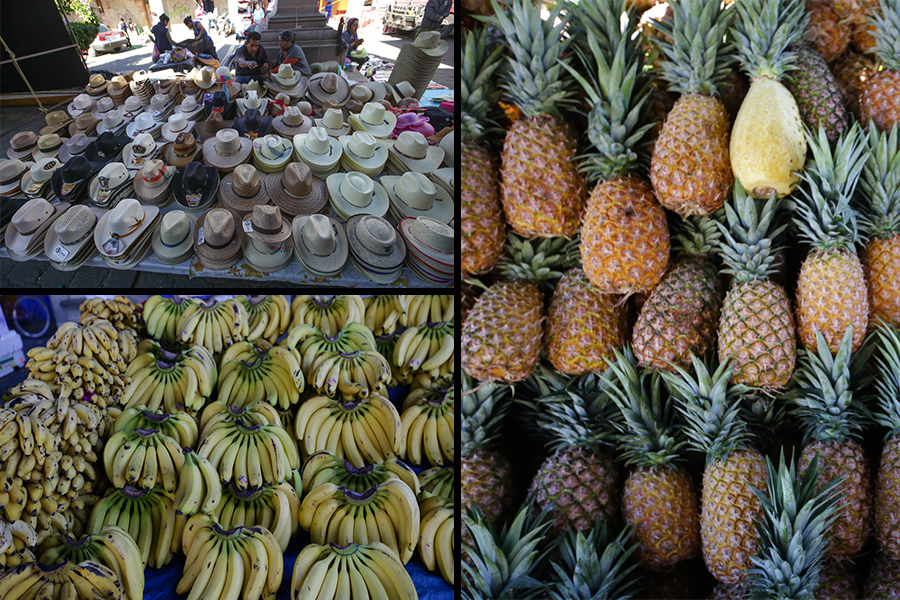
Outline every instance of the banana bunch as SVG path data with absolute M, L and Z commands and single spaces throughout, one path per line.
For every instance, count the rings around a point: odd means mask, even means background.
M 223 420 L 211 425 L 197 450 L 200 456 L 207 458 L 219 475 L 220 481 L 227 482 L 232 481 L 237 488 L 243 491 L 260 487 L 265 483 L 272 484 L 286 482 L 299 467 L 300 460 L 296 446 L 283 428 L 277 425 L 266 425 L 248 424 L 239 419 L 234 421 Z
M 300 508 L 300 525 L 310 533 L 312 542 L 316 544 L 335 543 L 339 544 L 380 542 L 386 545 L 406 564 L 411 557 L 418 541 L 420 519 L 419 508 L 414 491 L 403 481 L 392 476 L 384 482 L 359 493 L 331 483 L 324 483 L 311 490 L 304 499 Z
M 71 397 L 78 401 L 83 400 L 91 402 L 102 408 L 111 405 L 129 381 L 127 377 L 122 375 L 126 369 L 126 363 L 120 355 L 118 361 L 101 363 L 99 359 L 78 354 L 72 350 L 37 347 L 27 351 L 29 359 L 25 366 L 30 370 L 29 380 L 39 381 L 47 385 L 53 397 L 58 396 L 65 401 Z
M 222 355 L 217 400 L 231 406 L 242 407 L 263 400 L 274 406 L 284 409 L 288 409 L 297 404 L 305 385 L 304 376 L 301 369 L 299 352 L 292 347 L 272 346 L 265 338 L 253 342 L 238 342 L 230 346 Z
M 87 560 L 102 564 L 114 572 L 121 588 L 123 598 L 131 600 L 142 600 L 145 580 L 140 550 L 132 537 L 123 529 L 114 525 L 105 525 L 93 535 L 71 536 L 65 533 L 56 533 L 48 537 L 42 545 L 39 562 L 45 565 L 55 565 L 67 561 L 77 564 Z
M 419 490 L 418 494 L 420 501 L 427 495 L 435 495 L 450 499 L 455 498 L 455 468 L 451 465 L 439 467 L 433 467 L 419 473 L 419 487 L 413 489 Z
M 195 345 L 183 352 L 171 352 L 158 346 L 150 346 L 150 351 L 140 354 L 127 366 L 126 374 L 130 379 L 130 383 L 119 399 L 119 403 L 125 408 L 143 405 L 149 410 L 155 411 L 161 408 L 169 415 L 183 410 L 192 414 L 200 410 L 212 392 L 217 380 L 217 367 L 209 350 L 199 345 Z
M 333 356 L 340 353 L 349 354 L 360 351 L 366 351 L 375 350 L 376 346 L 375 337 L 369 328 L 358 322 L 347 323 L 343 329 L 332 335 L 320 330 L 314 325 L 304 324 L 293 327 L 281 345 L 290 348 L 295 348 L 300 352 L 303 372 L 309 379 L 312 370 L 313 363 L 324 355 Z
M 394 347 L 393 364 L 397 367 L 398 381 L 403 384 L 410 384 L 419 373 L 427 373 L 434 379 L 453 373 L 455 344 L 454 325 L 452 321 L 438 321 L 408 328 L 398 338 Z
M 112 325 L 117 334 L 114 340 L 118 347 L 120 357 L 127 363 L 133 359 L 137 353 L 137 347 L 139 343 L 139 338 L 135 329 L 129 328 L 123 328 L 112 323 Z M 91 328 L 101 326 L 107 323 L 106 327 L 100 327 L 108 332 L 110 322 L 105 319 L 89 313 L 83 313 L 79 319 L 79 325 L 83 328 Z M 95 333 L 98 337 L 100 333 Z
M 35 562 L 21 564 L 7 571 L 0 579 L 0 598 L 14 600 L 24 599 L 85 600 L 97 600 L 101 599 L 118 600 L 122 598 L 122 592 L 115 572 L 102 564 L 88 560 L 76 564 L 69 561 L 54 565 L 48 565 Z
M 421 523 L 418 544 L 420 558 L 429 571 L 434 571 L 436 566 L 445 580 L 453 586 L 454 583 L 455 547 L 454 535 L 455 531 L 455 521 L 454 500 L 436 495 L 430 495 L 420 503 Z
M 199 455 L 189 447 L 185 447 L 183 451 L 184 455 L 184 463 L 179 478 L 177 490 L 174 500 L 175 511 L 177 515 L 194 515 L 200 513 L 211 514 L 221 505 L 223 494 L 222 485 L 217 472 L 208 459 Z
M 385 393 L 386 384 L 391 378 L 391 371 L 388 361 L 375 350 L 359 350 L 346 353 L 342 352 L 323 352 L 317 355 L 310 366 L 309 373 L 309 381 L 316 391 L 331 398 L 338 395 L 347 400 L 368 398 L 372 394 Z
M 80 356 L 91 358 L 97 358 L 103 365 L 110 365 L 116 363 L 120 371 L 124 371 L 124 365 L 127 361 L 121 355 L 121 351 L 117 342 L 119 335 L 118 331 L 107 319 L 91 319 L 91 325 L 84 325 L 70 321 L 61 325 L 47 343 L 47 348 L 57 350 L 65 350 Z
M 212 353 L 217 354 L 234 343 L 247 339 L 250 332 L 248 315 L 242 304 L 232 299 L 221 302 L 210 299 L 203 301 L 194 299 L 181 315 L 176 328 L 179 333 L 177 341 L 182 344 L 201 345 Z
M 274 599 L 283 578 L 283 554 L 274 537 L 267 529 L 260 527 L 238 527 L 228 530 L 220 526 L 213 517 L 206 515 L 194 515 L 185 526 L 183 543 L 186 559 L 182 578 L 175 589 L 178 594 L 190 593 L 187 600 L 242 600 Z
M 359 295 L 314 296 L 303 295 L 295 297 L 291 307 L 293 316 L 289 329 L 305 324 L 312 325 L 322 332 L 328 335 L 335 335 L 347 325 L 352 322 L 362 323 L 364 319 L 365 307 L 362 299 Z
M 373 295 L 364 299 L 365 313 L 363 322 L 376 336 L 387 335 L 396 332 L 403 310 L 398 297 L 394 295 Z
M 368 463 L 381 463 L 398 455 L 406 440 L 402 437 L 399 413 L 392 403 L 378 393 L 364 399 L 349 401 L 318 396 L 305 400 L 298 409 L 295 424 L 295 434 L 306 457 L 324 450 L 340 458 L 345 458 L 354 466 L 359 468 Z
M 88 315 L 94 315 L 111 322 L 117 330 L 137 329 L 141 327 L 142 319 L 140 306 L 135 304 L 126 296 L 119 295 L 112 299 L 93 298 L 84 300 L 79 308 L 83 316 Z
M 178 343 L 178 323 L 186 308 L 192 304 L 190 297 L 177 295 L 170 298 L 155 295 L 145 301 L 143 309 L 143 318 L 148 335 L 157 340 L 163 340 L 173 346 Z
M 306 490 L 311 490 L 324 483 L 332 483 L 356 492 L 363 492 L 375 485 L 383 483 L 390 478 L 399 478 L 413 490 L 419 490 L 419 480 L 415 472 L 403 462 L 395 458 L 388 459 L 382 463 L 378 463 L 360 468 L 355 467 L 348 461 L 325 451 L 312 454 L 304 465 L 302 471 L 303 485 Z
M 36 559 L 30 549 L 38 543 L 38 537 L 34 528 L 23 520 L 13 520 L 8 522 L 0 517 L 0 573 L 4 569 L 13 567 L 23 563 L 32 562 Z
M 294 567 L 291 589 L 291 600 L 361 600 L 376 599 L 399 600 L 415 600 L 419 597 L 411 578 L 393 551 L 383 543 L 375 542 L 367 544 L 352 543 L 342 547 L 333 543 L 323 545 L 311 544 L 305 547 L 298 556 Z
M 182 531 L 185 519 L 175 514 L 173 495 L 159 488 L 145 490 L 129 485 L 119 489 L 112 489 L 94 505 L 87 524 L 86 531 L 92 534 L 100 532 L 105 525 L 115 525 L 126 531 L 135 542 L 139 551 L 143 567 L 160 568 L 168 564 L 181 547 Z
M 250 332 L 246 338 L 251 341 L 262 338 L 275 345 L 278 338 L 288 330 L 292 317 L 290 306 L 286 297 L 282 295 L 270 295 L 266 296 L 237 296 L 236 300 L 243 306 L 249 318 L 249 326 Z
M 53 452 L 58 450 L 56 438 L 50 430 L 37 418 L 31 415 L 29 410 L 17 411 L 11 408 L 1 408 L 0 413 L 0 471 L 4 471 L 25 479 L 36 469 L 43 467 Z
M 286 551 L 290 538 L 297 532 L 299 525 L 300 501 L 294 488 L 288 483 L 272 485 L 265 484 L 259 488 L 242 491 L 231 482 L 224 486 L 223 502 L 214 510 L 217 520 L 224 529 L 230 529 L 238 526 L 249 527 L 263 527 L 270 531 L 277 541 L 282 551 Z
M 401 333 L 395 332 L 393 333 L 376 336 L 376 349 L 383 357 L 393 357 L 395 345 Z M 388 360 L 391 370 L 391 378 L 385 383 L 389 387 L 395 387 L 399 385 L 398 376 L 398 368 L 394 365 L 392 360 Z
M 450 295 L 398 295 L 398 302 L 401 309 L 400 324 L 406 327 L 416 327 L 431 322 L 452 321 L 454 317 L 454 297 Z
M 407 443 L 401 448 L 400 456 L 417 466 L 422 464 L 423 448 L 426 459 L 433 465 L 440 465 L 454 460 L 455 445 L 454 430 L 454 415 L 455 397 L 454 386 L 441 379 L 445 387 L 418 388 L 410 393 L 404 401 L 401 417 L 401 432 Z
M 112 431 L 112 435 L 124 431 L 128 431 L 156 429 L 162 434 L 173 438 L 178 447 L 193 447 L 198 439 L 198 427 L 195 418 L 184 412 L 177 412 L 170 415 L 159 410 L 154 411 L 143 405 L 139 405 L 122 410 L 115 422 Z
M 240 420 L 249 425 L 276 425 L 281 426 L 282 422 L 280 413 L 270 403 L 263 401 L 257 401 L 242 407 L 231 406 L 220 400 L 207 404 L 200 415 L 200 438 L 206 437 L 209 427 L 221 421 L 233 421 Z
M 103 460 L 107 475 L 116 488 L 121 488 L 128 484 L 143 490 L 149 490 L 159 486 L 171 495 L 176 491 L 178 480 L 184 461 L 181 447 L 176 440 L 157 429 L 120 430 L 112 436 L 104 449 Z

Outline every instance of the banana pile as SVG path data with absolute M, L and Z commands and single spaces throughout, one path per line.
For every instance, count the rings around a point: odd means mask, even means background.
M 367 544 L 352 543 L 342 546 L 332 543 L 324 545 L 310 544 L 303 549 L 296 560 L 291 585 L 291 600 L 314 600 L 318 598 L 332 598 L 346 600 L 393 599 L 413 600 L 418 598 L 416 589 L 409 575 L 393 551 L 384 544 L 376 542 Z
M 153 339 L 166 342 L 171 346 L 177 345 L 179 336 L 178 324 L 184 311 L 193 303 L 189 297 L 177 295 L 169 298 L 156 295 L 151 297 L 144 303 L 143 312 L 143 319 L 147 332 Z
M 200 345 L 194 345 L 181 352 L 171 352 L 154 342 L 145 341 L 140 344 L 141 353 L 127 366 L 126 375 L 130 380 L 119 401 L 124 408 L 144 406 L 153 411 L 161 409 L 170 414 L 183 411 L 193 414 L 200 410 L 213 391 L 218 375 L 217 367 L 210 350 Z
M 397 368 L 397 380 L 403 384 L 409 384 L 420 374 L 428 374 L 433 380 L 451 376 L 454 371 L 454 359 L 455 341 L 454 324 L 452 320 L 429 322 L 423 325 L 409 327 L 397 338 L 393 353 L 393 363 Z M 449 310 L 452 319 L 452 304 Z
M 420 500 L 426 494 L 439 496 L 450 499 L 455 498 L 455 468 L 451 465 L 440 467 L 435 467 L 422 471 L 419 475 L 419 484 L 420 482 L 419 494 Z
M 185 526 L 183 544 L 187 559 L 184 567 L 183 576 L 175 590 L 179 594 L 190 592 L 187 600 L 256 600 L 260 598 L 274 598 L 283 578 L 283 554 L 275 538 L 267 529 L 260 527 L 236 527 L 229 530 L 222 528 L 214 517 L 202 514 L 191 517 Z
M 194 446 L 198 438 L 198 426 L 194 418 L 184 412 L 178 412 L 170 414 L 165 413 L 160 410 L 151 410 L 145 405 L 137 405 L 137 406 L 124 409 L 117 418 L 111 433 L 116 434 L 123 431 L 129 431 L 155 429 L 174 440 L 177 448 L 188 446 Z
M 177 515 L 185 515 L 190 516 L 201 513 L 210 514 L 221 504 L 223 492 L 222 485 L 218 474 L 208 459 L 199 455 L 189 447 L 183 448 L 184 460 L 174 500 L 175 511 Z
M 112 299 L 93 298 L 84 300 L 79 308 L 82 315 L 94 315 L 102 319 L 108 320 L 118 331 L 129 330 L 140 330 L 143 324 L 142 311 L 140 305 L 135 305 L 128 297 L 120 295 Z
M 244 491 L 236 487 L 233 482 L 229 482 L 224 488 L 223 498 L 214 513 L 220 525 L 225 529 L 231 529 L 238 526 L 249 527 L 263 527 L 271 532 L 284 553 L 291 538 L 299 529 L 300 502 L 297 492 L 293 486 L 288 483 L 284 483 L 272 485 L 264 484 L 260 487 Z
M 77 564 L 87 560 L 102 564 L 114 572 L 124 599 L 139 600 L 143 597 L 145 579 L 140 550 L 130 535 L 120 527 L 113 525 L 105 525 L 94 534 L 77 537 L 56 533 L 47 538 L 42 545 L 39 562 L 45 565 L 55 565 L 67 561 Z
M 417 388 L 410 392 L 404 401 L 401 417 L 401 431 L 406 443 L 402 446 L 400 456 L 417 466 L 422 464 L 423 452 L 429 463 L 437 466 L 454 460 L 455 439 L 454 434 L 454 385 L 447 380 L 440 379 L 435 386 Z
M 175 493 L 184 458 L 180 446 L 176 440 L 155 428 L 149 429 L 120 430 L 112 436 L 104 449 L 103 460 L 108 477 L 117 489 L 129 485 L 145 491 L 160 487 L 170 494 Z
M 365 313 L 363 323 L 377 336 L 389 335 L 396 332 L 401 317 L 404 311 L 397 295 L 373 295 L 364 299 Z
M 346 327 L 350 322 L 364 323 L 365 306 L 362 299 L 359 295 L 313 296 L 302 295 L 295 298 L 291 306 L 292 314 L 291 329 L 304 324 L 312 325 L 322 332 L 328 335 L 334 335 Z
M 401 309 L 400 324 L 406 327 L 416 327 L 431 322 L 452 321 L 454 312 L 454 297 L 450 295 L 398 295 L 397 300 Z
M 219 354 L 226 348 L 239 341 L 247 339 L 250 331 L 248 315 L 242 303 L 232 299 L 219 302 L 213 299 L 205 300 L 193 299 L 183 312 L 176 327 L 178 334 L 178 342 L 182 344 L 201 345 L 214 354 Z
M 381 463 L 377 463 L 358 468 L 349 462 L 326 451 L 314 453 L 305 463 L 302 470 L 303 487 L 308 490 L 313 489 L 324 483 L 332 483 L 346 488 L 356 492 L 362 492 L 393 477 L 399 478 L 413 490 L 418 490 L 420 485 L 417 475 L 408 465 L 395 458 L 390 458 Z
M 221 367 L 219 374 L 218 401 L 237 407 L 244 407 L 250 404 L 264 400 L 269 404 L 288 410 L 298 403 L 305 384 L 304 376 L 300 363 L 300 354 L 294 347 L 274 346 L 264 338 L 252 342 L 238 342 L 228 347 L 221 357 Z
M 0 579 L 0 598 L 18 599 L 89 600 L 107 599 L 118 600 L 123 597 L 115 572 L 98 562 L 86 560 L 76 564 L 67 560 L 55 565 L 48 565 L 36 562 L 21 564 L 7 571 Z
M 292 317 L 291 309 L 286 297 L 282 295 L 270 295 L 268 296 L 239 296 L 235 299 L 242 304 L 249 318 L 249 332 L 247 339 L 251 341 L 263 338 L 273 345 L 279 337 L 288 330 Z
M 282 425 L 281 415 L 269 402 L 260 401 L 254 402 L 242 407 L 232 406 L 220 400 L 206 404 L 206 406 L 200 416 L 200 424 L 201 436 L 206 434 L 210 425 L 223 420 L 233 421 L 240 420 L 249 425 Z
M 434 467 L 420 473 L 421 488 L 418 495 L 421 520 L 418 548 L 421 560 L 431 572 L 437 567 L 445 580 L 453 586 L 454 581 L 455 543 L 454 533 L 455 529 L 454 491 L 455 471 L 452 466 Z
M 35 557 L 31 550 L 38 542 L 37 534 L 34 528 L 23 520 L 13 520 L 8 522 L 0 517 L 0 570 L 13 567 L 20 564 L 34 561 Z

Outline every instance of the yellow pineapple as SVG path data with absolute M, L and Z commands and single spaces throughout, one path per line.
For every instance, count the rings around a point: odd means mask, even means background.
M 876 385 L 880 410 L 875 416 L 876 421 L 888 430 L 882 451 L 875 492 L 874 507 L 874 534 L 881 548 L 894 560 L 900 560 L 900 523 L 895 516 L 900 513 L 900 334 L 894 325 L 883 324 L 877 331 L 882 353 L 875 362 L 878 373 Z
M 900 44 L 900 0 L 881 0 L 880 6 L 881 16 L 876 12 L 870 17 L 870 21 L 874 26 L 875 52 L 882 64 L 883 69 L 870 77 L 860 99 L 861 120 L 866 124 L 871 119 L 881 131 L 889 131 L 892 126 L 900 121 Z

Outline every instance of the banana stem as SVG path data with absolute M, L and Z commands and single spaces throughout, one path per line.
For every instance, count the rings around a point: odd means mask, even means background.
M 374 465 L 368 465 L 358 468 L 357 468 L 351 463 L 345 459 L 345 467 L 346 471 L 352 475 L 365 475 L 371 473 L 374 469 Z
M 329 308 L 338 296 L 332 296 L 314 295 L 310 296 L 310 300 L 319 308 Z
M 369 503 L 374 497 L 378 490 L 378 485 L 376 484 L 364 492 L 355 492 L 344 487 L 337 488 L 343 492 L 346 500 L 352 504 L 359 505 L 364 505 Z
M 343 546 L 339 545 L 335 543 L 330 543 L 330 546 L 333 552 L 342 556 L 350 556 L 354 554 L 358 551 L 359 545 L 350 541 L 349 543 Z

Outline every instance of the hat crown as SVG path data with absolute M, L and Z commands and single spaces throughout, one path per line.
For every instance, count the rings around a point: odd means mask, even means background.
M 61 111 L 56 111 L 49 113 L 45 116 L 45 120 L 48 126 L 56 126 L 70 119 L 65 112 Z
M 116 162 L 103 166 L 98 177 L 101 187 L 108 189 L 114 188 L 122 184 L 127 180 L 128 174 L 124 164 Z
M 82 205 L 77 205 L 72 207 L 64 213 L 55 221 L 54 226 L 55 231 L 62 243 L 68 245 L 80 240 L 87 232 L 91 230 L 96 222 L 96 217 L 92 211 L 86 206 Z
M 245 130 L 251 131 L 255 131 L 261 128 L 263 123 L 263 119 L 258 109 L 254 108 L 249 108 L 245 111 L 243 122 Z
M 235 229 L 232 215 L 229 211 L 222 209 L 213 209 L 207 213 L 204 220 L 205 238 L 211 246 L 223 246 L 234 237 Z
M 147 188 L 155 188 L 164 184 L 166 180 L 165 165 L 162 160 L 154 159 L 146 162 L 141 171 L 141 178 Z
M 373 89 L 363 85 L 357 85 L 352 88 L 351 93 L 351 97 L 364 103 L 370 100 L 374 95 Z
M 333 94 L 337 91 L 339 83 L 338 82 L 338 75 L 328 72 L 322 78 L 320 84 L 322 90 L 329 94 Z
M 86 130 L 96 123 L 97 119 L 93 115 L 89 113 L 83 113 L 77 117 L 75 121 L 76 128 L 79 130 Z
M 41 198 L 37 198 L 28 201 L 14 214 L 11 220 L 11 224 L 22 233 L 29 234 L 33 231 L 54 212 L 54 207 L 45 199 Z
M 154 120 L 151 114 L 145 113 L 138 114 L 135 118 L 135 129 L 138 131 L 148 131 L 153 128 L 154 124 Z
M 224 121 L 220 112 L 212 112 L 206 122 L 206 126 L 207 130 L 210 134 L 215 133 L 223 129 L 224 125 Z
M 145 212 L 138 200 L 129 198 L 123 200 L 110 212 L 107 223 L 110 233 L 120 236 L 126 235 L 144 220 Z
M 304 115 L 308 115 L 312 113 L 313 109 L 311 103 L 306 101 L 301 101 L 296 104 L 297 109 Z
M 400 199 L 411 207 L 421 210 L 428 210 L 433 206 L 437 193 L 437 189 L 433 183 L 424 175 L 420 173 L 408 172 L 402 175 L 395 186 L 395 192 Z
M 71 155 L 81 154 L 89 143 L 87 135 L 79 132 L 74 135 L 68 140 L 66 141 L 65 145 L 68 149 Z
M 105 131 L 98 136 L 94 143 L 98 154 L 101 157 L 109 157 L 120 149 L 120 144 L 117 138 L 110 131 Z
M 187 127 L 187 121 L 181 112 L 173 115 L 168 118 L 168 127 L 171 132 L 176 132 L 181 131 Z
M 139 98 L 136 96 L 129 96 L 125 101 L 124 105 L 125 109 L 129 112 L 133 112 L 140 109 L 141 106 Z
M 160 233 L 160 238 L 163 243 L 169 246 L 173 246 L 182 242 L 187 238 L 192 226 L 191 222 L 184 211 L 179 210 L 175 210 L 166 214 L 163 218 Z
M 237 131 L 233 129 L 221 129 L 216 133 L 215 150 L 219 155 L 231 155 L 237 153 L 240 149 L 241 145 Z
M 174 145 L 174 150 L 177 155 L 183 156 L 187 156 L 196 149 L 196 142 L 192 132 L 181 132 L 176 138 Z
M 453 253 L 455 248 L 454 233 L 453 229 L 447 225 L 436 220 L 426 217 L 417 217 L 410 227 L 410 234 L 425 245 L 447 254 Z
M 236 194 L 245 197 L 255 196 L 260 191 L 261 183 L 257 170 L 253 165 L 247 164 L 237 165 L 233 173 L 233 187 Z
M 247 92 L 247 96 L 244 101 L 244 106 L 249 109 L 249 108 L 253 108 L 257 109 L 261 107 L 261 103 L 256 90 L 250 90 Z
M 349 172 L 341 182 L 339 188 L 341 193 L 348 202 L 358 207 L 364 207 L 371 204 L 374 191 L 374 182 L 367 175 L 357 172 Z
M 229 75 L 230 71 L 228 67 L 224 66 L 221 66 L 216 69 L 215 74 L 217 79 L 221 81 Z
M 183 112 L 190 112 L 196 110 L 197 104 L 194 96 L 188 96 L 181 102 L 181 107 Z
M 64 183 L 75 183 L 83 180 L 91 173 L 91 163 L 82 155 L 78 155 L 66 162 L 61 169 L 61 176 Z
M 40 151 L 43 151 L 51 149 L 60 145 L 62 139 L 56 134 L 49 134 L 40 137 L 38 143 L 38 147 Z
M 429 31 L 425 32 L 420 32 L 414 41 L 414 45 L 419 48 L 432 49 L 437 48 L 440 39 L 440 35 L 438 32 Z
M 283 185 L 287 191 L 296 196 L 306 196 L 312 191 L 312 175 L 309 166 L 304 163 L 291 162 L 286 166 L 282 179 Z
M 280 231 L 283 225 L 281 211 L 278 206 L 268 205 L 255 205 L 252 212 L 251 221 L 255 229 L 270 232 L 275 232 Z
M 132 145 L 132 154 L 136 157 L 146 157 L 153 153 L 156 147 L 156 143 L 152 135 L 148 133 L 142 133 L 136 137 Z
M 428 144 L 423 134 L 412 131 L 403 131 L 398 136 L 394 145 L 396 149 L 404 155 L 414 159 L 424 159 L 427 155 Z
M 277 72 L 278 78 L 282 79 L 289 80 L 293 78 L 293 66 L 286 64 L 281 64 Z
M 292 145 L 285 138 L 272 134 L 264 137 L 261 141 L 257 140 L 259 144 L 259 152 L 265 160 L 275 161 L 280 160 L 289 155 L 292 149 Z
M 39 138 L 34 132 L 28 131 L 18 133 L 13 136 L 10 141 L 10 145 L 14 150 L 18 151 L 35 146 Z
M 407 81 L 402 81 L 395 86 L 400 95 L 404 98 L 410 97 L 415 94 L 415 88 Z
M 182 178 L 182 184 L 186 191 L 195 192 L 202 190 L 208 181 L 209 177 L 205 167 L 201 164 L 196 162 L 190 162 L 185 168 Z
M 284 124 L 293 127 L 301 126 L 303 122 L 303 116 L 300 111 L 296 106 L 287 106 L 284 111 L 283 120 Z
M 306 247 L 314 254 L 318 256 L 327 256 L 333 253 L 336 248 L 336 235 L 332 225 L 328 218 L 324 215 L 318 214 L 313 214 L 308 217 L 301 230 L 301 238 Z
M 363 132 L 354 132 L 348 144 L 348 146 L 355 155 L 362 158 L 371 158 L 375 155 L 376 147 L 376 141 L 370 134 Z
M 15 160 L 3 161 L 0 165 L 0 181 L 6 181 L 21 175 L 27 168 L 21 160 L 17 159 Z
M 111 109 L 103 118 L 103 124 L 105 128 L 110 129 L 122 123 L 123 117 L 121 113 L 118 109 Z
M 86 108 L 92 104 L 91 97 L 86 94 L 80 94 L 74 99 L 73 103 L 76 108 L 81 110 Z
M 328 154 L 330 147 L 329 137 L 324 128 L 312 127 L 306 137 L 305 144 L 306 148 L 311 152 L 315 154 Z
M 112 99 L 108 97 L 104 97 L 98 101 L 97 105 L 97 109 L 98 113 L 105 113 L 113 109 L 115 105 Z
M 343 128 L 343 114 L 341 110 L 337 109 L 329 108 L 323 117 L 322 122 L 324 126 L 330 129 L 339 129 Z
M 380 218 L 368 215 L 361 218 L 357 227 L 357 236 L 361 244 L 370 251 L 377 254 L 389 254 L 396 242 L 396 230 L 386 221 Z
M 167 104 L 168 98 L 166 95 L 160 94 L 155 94 L 151 99 L 151 108 L 154 110 L 158 110 L 162 108 Z
M 110 82 L 111 83 L 111 87 L 115 90 L 121 89 L 127 86 L 127 81 L 123 76 L 119 75 L 113 77 Z
M 53 172 L 60 168 L 61 164 L 56 158 L 47 158 L 36 162 L 31 168 L 30 171 L 33 183 L 42 183 L 48 181 L 51 177 Z
M 195 79 L 198 83 L 209 84 L 211 83 L 214 77 L 214 73 L 211 67 L 207 66 L 203 66 L 195 75 Z
M 385 116 L 385 107 L 379 103 L 369 102 L 364 105 L 359 118 L 364 122 L 371 125 L 379 125 L 383 124 Z

